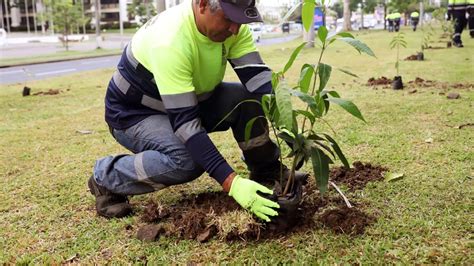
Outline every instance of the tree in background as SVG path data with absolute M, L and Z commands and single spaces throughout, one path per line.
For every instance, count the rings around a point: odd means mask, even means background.
M 150 19 L 158 13 L 150 0 L 141 1 L 139 0 L 133 0 L 133 1 L 127 8 L 127 10 L 130 16 L 134 17 L 138 25 L 140 26 L 144 24 Z
M 77 28 L 84 23 L 82 15 L 82 8 L 80 4 L 75 4 L 70 0 L 55 0 L 54 4 L 51 8 L 54 21 L 54 26 L 56 31 L 62 34 L 61 40 L 65 46 L 67 51 L 69 48 L 69 40 L 68 35 L 72 34 L 73 30 Z

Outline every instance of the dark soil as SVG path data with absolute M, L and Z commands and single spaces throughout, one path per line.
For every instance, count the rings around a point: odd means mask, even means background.
M 416 55 L 411 55 L 405 58 L 404 60 L 407 61 L 417 61 L 418 59 L 417 55 L 415 54 Z
M 60 93 L 61 91 L 58 89 L 49 89 L 49 90 L 44 92 L 42 91 L 31 94 L 33 95 L 55 95 Z
M 384 174 L 388 169 L 382 166 L 377 165 L 373 165 L 369 163 L 365 164 L 359 161 L 353 163 L 354 168 L 347 169 L 342 166 L 331 169 L 330 178 L 333 182 L 347 185 L 351 190 L 361 189 L 361 188 L 365 187 L 368 182 L 381 180 L 384 178 Z
M 374 222 L 376 219 L 368 215 L 355 208 L 349 208 L 345 205 L 341 205 L 341 206 L 335 209 L 330 209 L 325 211 L 319 218 L 319 219 L 324 225 L 332 230 L 337 233 L 353 235 L 358 235 L 364 233 L 366 227 Z
M 387 85 L 391 85 L 392 81 L 392 80 L 387 78 L 383 76 L 379 78 L 377 78 L 371 77 L 367 82 L 367 86 Z
M 429 80 L 426 80 L 416 76 L 415 80 L 409 81 L 405 84 L 407 88 L 428 88 L 441 89 L 445 91 L 455 89 L 457 90 L 462 89 L 474 89 L 474 83 L 452 83 Z M 385 88 L 389 88 L 391 87 L 386 85 L 391 85 L 392 80 L 383 76 L 379 78 L 373 78 L 368 79 L 366 86 L 381 86 Z
M 322 227 L 327 227 L 339 233 L 354 235 L 363 233 L 365 227 L 371 224 L 376 219 L 370 217 L 359 209 L 359 204 L 352 202 L 355 207 L 346 212 L 341 206 L 345 203 L 340 196 L 333 197 L 327 196 L 323 198 L 317 191 L 314 183 L 310 182 L 304 187 L 302 203 L 296 214 L 297 223 L 292 227 L 282 231 L 275 230 L 271 223 L 267 224 L 255 221 L 251 221 L 246 224 L 245 230 L 235 229 L 223 231 L 220 223 L 215 221 L 223 222 L 222 216 L 241 209 L 235 201 L 224 192 L 208 192 L 197 195 L 190 195 L 170 206 L 160 205 L 152 201 L 148 202 L 145 207 L 141 218 L 146 224 L 137 230 L 137 238 L 146 241 L 157 241 L 161 235 L 182 239 L 191 239 L 201 242 L 205 242 L 213 238 L 217 238 L 227 241 L 254 241 L 279 238 L 288 234 L 309 232 Z M 332 207 L 336 207 L 346 213 L 337 218 L 338 228 L 334 223 L 334 218 L 329 217 L 323 210 Z M 371 167 L 366 166 L 361 168 L 364 174 Z

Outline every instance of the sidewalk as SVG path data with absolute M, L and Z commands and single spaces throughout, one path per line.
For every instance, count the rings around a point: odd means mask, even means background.
M 39 33 L 36 36 L 33 32 L 29 35 L 25 33 L 11 33 L 6 38 L 0 39 L 0 60 L 8 58 L 18 58 L 52 54 L 66 51 L 66 49 L 58 38 L 61 35 L 43 35 Z M 127 42 L 131 39 L 132 35 L 108 34 L 101 34 L 103 41 L 100 42 L 100 47 L 104 49 L 120 49 L 124 47 Z M 69 51 L 91 51 L 97 49 L 97 44 L 95 35 L 84 35 L 80 36 L 73 36 L 78 39 L 83 39 L 83 41 L 69 41 Z

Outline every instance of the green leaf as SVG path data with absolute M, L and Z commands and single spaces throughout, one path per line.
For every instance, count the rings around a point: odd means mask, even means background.
M 314 73 L 314 65 L 306 64 L 304 64 L 302 68 L 300 73 L 299 86 L 301 91 L 305 93 L 306 93 L 310 90 L 309 89 L 311 82 L 312 77 Z
M 322 95 L 327 95 L 327 94 L 333 97 L 337 98 L 341 98 L 339 94 L 335 91 L 333 91 L 323 90 L 322 93 Z
M 311 148 L 311 156 L 313 169 L 316 180 L 317 185 L 319 190 L 321 194 L 324 194 L 327 190 L 328 183 L 329 177 L 329 159 L 327 155 L 316 147 Z
M 365 122 L 366 122 L 357 106 L 353 103 L 350 101 L 339 98 L 328 98 L 327 100 L 334 103 L 339 105 L 340 106 L 348 112 L 354 116 Z
M 245 141 L 246 145 L 249 139 L 250 139 L 251 131 L 253 127 L 254 122 L 259 118 L 265 118 L 262 116 L 258 116 L 253 118 L 246 123 L 245 132 Z
M 351 33 L 347 32 L 342 32 L 335 34 L 344 38 L 350 38 L 354 39 L 354 37 Z
M 289 88 L 287 83 L 285 79 L 281 79 L 276 89 L 275 93 L 276 99 L 276 103 L 279 114 L 278 125 L 284 127 L 288 129 L 293 129 L 293 116 L 292 109 L 293 111 L 291 100 L 291 96 Z
M 325 150 L 330 154 L 334 157 L 332 158 L 336 158 L 334 152 L 329 148 L 331 147 L 329 147 L 323 143 L 318 141 L 314 141 L 315 144 L 321 147 Z
M 294 61 L 302 49 L 305 45 L 307 43 L 302 43 L 295 49 L 290 57 L 283 70 L 283 74 L 291 67 L 294 62 Z
M 333 149 L 336 153 L 346 169 L 349 169 L 350 167 L 350 166 L 345 156 L 337 143 L 332 137 L 327 134 L 324 134 L 324 135 L 329 142 L 330 142 Z
M 324 44 L 326 40 L 328 33 L 327 28 L 323 25 L 318 28 L 318 36 L 321 42 Z
M 320 91 L 322 91 L 326 86 L 331 74 L 332 68 L 331 66 L 323 63 L 320 63 L 319 65 L 318 72 L 320 80 L 319 92 Z
M 375 57 L 375 55 L 371 49 L 364 43 L 356 39 L 345 37 L 337 39 L 347 43 L 354 47 L 359 53 L 365 53 L 371 56 Z
M 304 0 L 304 1 L 302 9 L 302 18 L 304 29 L 308 32 L 312 26 L 313 24 L 313 20 L 315 5 L 315 1 L 313 0 Z
M 297 97 L 304 102 L 312 109 L 317 107 L 317 104 L 314 98 L 309 95 L 309 94 L 301 92 L 296 90 L 292 90 L 290 93 L 295 96 Z
M 404 174 L 402 173 L 392 173 L 390 172 L 385 175 L 385 180 L 388 182 L 390 182 L 402 179 L 404 176 Z
M 337 68 L 338 70 L 346 74 L 351 76 L 356 77 L 358 78 L 359 77 L 355 74 L 347 70 L 343 69 Z
M 296 110 L 294 111 L 298 114 L 300 114 L 304 116 L 309 119 L 312 125 L 316 122 L 315 121 L 316 117 L 310 112 L 303 110 Z

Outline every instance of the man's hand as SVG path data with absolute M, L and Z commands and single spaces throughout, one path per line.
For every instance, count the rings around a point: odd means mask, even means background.
M 229 195 L 233 197 L 242 207 L 254 213 L 258 217 L 268 222 L 271 220 L 268 216 L 277 216 L 279 213 L 271 208 L 279 208 L 278 204 L 257 194 L 258 191 L 268 194 L 274 193 L 269 189 L 261 185 L 254 181 L 240 177 L 238 174 L 233 179 L 230 189 Z

